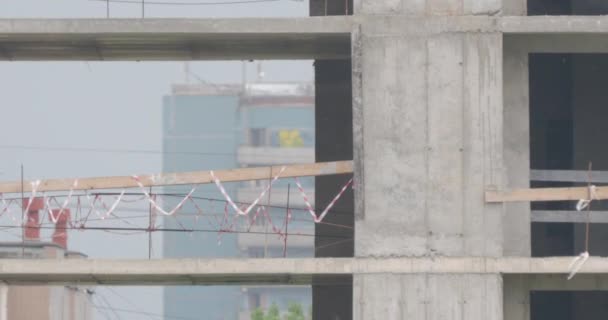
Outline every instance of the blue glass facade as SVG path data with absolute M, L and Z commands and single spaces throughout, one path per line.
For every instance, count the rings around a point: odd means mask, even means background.
M 199 93 L 191 90 L 186 94 L 175 93 L 163 99 L 163 172 L 178 172 L 268 165 L 275 161 L 282 161 L 281 157 L 284 151 L 297 149 L 298 153 L 285 156 L 285 163 L 298 163 L 314 161 L 314 98 L 312 94 L 294 97 L 269 94 L 263 95 L 261 101 L 247 98 L 248 93 L 237 86 L 227 90 L 203 90 Z M 311 303 L 311 289 L 307 287 L 252 287 L 226 286 L 220 287 L 177 286 L 165 288 L 164 296 L 165 314 L 205 319 L 248 319 L 250 309 L 258 307 L 266 308 L 273 302 L 285 311 L 289 302 L 299 302 L 306 311 Z M 240 234 L 223 234 L 219 238 L 217 232 L 168 232 L 163 237 L 163 255 L 167 258 L 200 257 L 277 257 L 283 256 L 283 248 L 274 244 L 269 245 L 263 235 L 246 239 Z M 194 215 L 196 208 L 188 202 L 176 217 L 166 217 L 163 222 L 166 228 L 211 229 L 209 223 L 203 223 Z M 238 198 L 239 191 L 260 190 L 268 182 L 244 182 L 226 184 L 227 191 L 238 201 L 246 201 Z M 221 200 L 222 196 L 214 185 L 198 186 L 195 196 Z M 288 246 L 290 257 L 314 256 L 312 245 Z M 199 204 L 202 210 L 212 213 L 223 213 L 225 204 L 221 201 L 207 201 Z M 311 223 L 297 219 L 289 222 L 289 227 L 309 233 L 315 233 Z M 294 182 L 279 180 L 273 187 L 273 194 L 285 193 L 286 184 L 291 183 L 291 192 L 296 192 Z M 162 192 L 182 195 L 188 192 L 192 186 L 166 188 Z M 173 207 L 182 198 L 165 196 L 163 202 L 167 208 Z M 269 210 L 272 217 L 283 217 L 286 209 L 273 208 Z M 314 187 L 314 179 L 304 178 L 300 180 L 308 191 Z M 244 155 L 243 147 L 253 150 L 253 155 Z M 263 152 L 271 152 L 270 156 L 255 156 Z M 305 154 L 306 158 L 300 158 L 297 154 Z M 275 223 L 284 223 L 283 218 Z

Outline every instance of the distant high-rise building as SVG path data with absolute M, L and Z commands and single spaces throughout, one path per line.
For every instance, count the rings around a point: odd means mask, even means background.
M 174 85 L 172 94 L 164 98 L 163 123 L 163 172 L 176 172 L 314 162 L 314 86 L 310 83 L 253 83 L 228 85 L 201 84 L 193 85 Z M 258 217 L 248 230 L 252 233 L 223 234 L 219 237 L 217 232 L 174 232 L 164 234 L 164 257 L 281 257 L 285 255 L 289 257 L 314 256 L 314 224 L 304 219 L 292 218 L 289 222 L 288 251 L 284 250 L 285 240 L 272 233 L 271 227 L 265 219 Z M 169 287 L 165 289 L 164 301 L 166 314 L 213 319 L 249 319 L 250 311 L 258 307 L 266 308 L 275 303 L 284 312 L 290 302 L 300 303 L 306 311 L 311 302 L 311 290 L 309 286 L 274 287 L 270 286 L 228 287 Z M 276 225 L 283 225 L 287 216 L 288 188 L 290 192 L 290 207 L 302 208 L 304 203 L 292 182 L 280 180 L 273 185 L 271 193 L 259 203 L 271 206 L 268 210 Z M 226 189 L 237 202 L 250 203 L 268 186 L 268 180 L 226 184 Z M 210 214 L 223 215 L 226 204 L 214 184 L 197 187 L 196 196 L 218 200 L 202 202 L 200 206 Z M 171 228 L 181 227 L 207 229 L 213 225 L 195 218 L 193 205 L 186 205 L 178 216 L 165 218 L 165 225 Z M 304 177 L 301 181 L 309 196 L 314 200 L 314 179 Z M 171 188 L 171 192 L 185 193 L 187 187 Z M 308 213 L 298 210 L 298 216 Z M 168 198 L 165 203 L 173 203 Z

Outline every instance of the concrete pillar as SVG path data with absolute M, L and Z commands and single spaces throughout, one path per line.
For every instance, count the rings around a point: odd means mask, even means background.
M 434 33 L 432 25 L 438 20 L 428 19 L 425 23 L 430 27 L 423 31 L 403 28 L 404 19 L 397 21 L 365 20 L 353 44 L 354 119 L 356 202 L 355 225 L 355 257 L 415 256 L 485 256 L 494 257 L 503 255 L 503 205 L 484 203 L 484 191 L 488 188 L 504 188 L 503 141 L 503 57 L 502 33 Z M 503 319 L 503 291 L 501 275 L 384 274 L 386 275 L 354 275 L 354 319 Z M 374 1 L 360 0 L 358 12 L 431 15 L 440 14 L 491 14 L 500 7 L 500 1 Z
M 528 53 L 524 48 L 518 47 L 518 43 L 505 37 L 503 70 L 504 74 L 504 160 L 506 172 L 506 184 L 509 189 L 530 188 L 530 137 L 528 65 Z M 531 256 L 530 203 L 507 203 L 505 207 L 505 214 L 507 218 L 503 220 L 503 230 L 504 240 L 503 255 L 508 256 Z
M 363 205 L 357 209 L 355 252 L 357 256 L 385 256 L 394 255 L 501 256 L 503 252 L 502 225 L 502 205 L 485 204 L 483 197 L 485 187 L 502 187 L 503 180 L 502 139 L 502 35 L 491 34 L 440 34 L 425 36 L 383 36 L 363 35 L 361 52 L 362 72 L 362 115 L 355 124 L 363 133 L 354 144 L 363 147 L 357 150 L 362 163 L 357 169 L 358 202 L 362 201 Z
M 503 0 L 503 2 L 502 15 L 507 16 L 514 16 L 523 15 L 523 16 L 527 15 L 527 0 Z
M 503 85 L 504 105 L 504 158 L 507 188 L 530 188 L 530 141 L 528 52 L 523 48 L 519 47 L 515 41 L 509 41 L 509 37 L 505 37 L 504 42 L 503 63 L 504 81 Z M 505 219 L 503 219 L 503 255 L 508 256 L 531 256 L 531 212 L 529 203 L 507 203 L 505 207 Z M 504 320 L 530 320 L 530 303 L 529 299 L 530 291 L 523 276 L 519 276 L 504 277 L 503 309 L 504 313 Z
M 509 275 L 503 277 L 504 302 L 503 304 L 504 320 L 530 320 L 530 289 L 525 275 Z

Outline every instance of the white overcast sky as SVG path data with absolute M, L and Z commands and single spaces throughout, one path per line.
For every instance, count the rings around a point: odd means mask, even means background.
M 183 81 L 183 64 L 178 62 L 141 63 L 133 62 L 85 62 L 49 63 L 0 62 L 0 166 L 0 181 L 19 179 L 20 165 L 24 166 L 26 179 L 111 175 L 158 172 L 161 167 L 161 155 L 126 153 L 60 151 L 37 149 L 18 149 L 13 146 L 64 148 L 161 150 L 161 97 L 169 92 L 171 84 Z M 280 0 L 266 3 L 208 6 L 146 6 L 146 18 L 186 17 L 190 18 L 219 17 L 239 17 L 308 16 L 308 1 Z M 87 0 L 0 0 L 0 18 L 106 18 L 106 3 Z M 147 258 L 147 236 L 130 237 L 128 242 L 121 236 L 71 234 L 70 248 L 82 251 L 92 257 L 120 257 Z M 139 308 L 148 312 L 162 313 L 161 288 L 116 288 L 118 294 L 128 297 L 129 303 L 110 290 L 99 288 L 99 292 L 105 296 L 113 306 L 126 309 Z M 313 77 L 312 61 L 288 62 L 264 62 L 264 69 L 267 81 L 311 81 Z M 197 62 L 191 64 L 191 70 L 205 80 L 215 82 L 238 82 L 241 78 L 241 62 Z M 138 5 L 111 3 L 111 18 L 140 18 L 142 8 Z M 122 314 L 124 319 L 150 319 L 150 317 Z M 203 2 L 207 0 L 179 0 L 179 2 Z M 160 247 L 160 237 L 155 237 L 155 246 Z M 12 240 L 6 236 L 0 236 L 0 240 Z M 251 75 L 256 67 L 250 64 Z

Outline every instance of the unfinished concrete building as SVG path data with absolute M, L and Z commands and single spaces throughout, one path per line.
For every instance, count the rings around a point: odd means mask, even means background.
M 363 0 L 354 1 L 311 0 L 311 18 L 186 20 L 0 20 L 0 58 L 7 60 L 160 60 L 312 58 L 316 59 L 316 162 L 354 159 L 355 192 L 346 196 L 337 206 L 355 215 L 328 215 L 330 221 L 354 225 L 354 232 L 318 225 L 316 231 L 355 237 L 353 242 L 324 248 L 324 239 L 316 239 L 317 259 L 177 261 L 76 261 L 68 269 L 44 265 L 47 272 L 36 279 L 101 283 L 176 283 L 201 284 L 269 282 L 313 283 L 314 319 L 565 319 L 605 319 L 608 304 L 607 285 L 608 259 L 592 257 L 572 280 L 565 280 L 572 257 L 587 249 L 593 257 L 607 254 L 608 220 L 601 212 L 590 211 L 587 216 L 573 210 L 577 196 L 556 199 L 565 201 L 537 202 L 546 198 L 515 197 L 519 202 L 488 201 L 488 192 L 505 196 L 510 189 L 607 183 L 604 172 L 585 173 L 591 161 L 595 170 L 608 170 L 608 157 L 603 147 L 606 114 L 604 82 L 608 77 L 608 16 L 608 4 L 598 0 L 555 1 L 533 0 Z M 0 277 L 6 281 L 24 281 L 36 274 L 36 265 L 18 262 L 2 262 Z M 328 203 L 334 191 L 349 175 L 317 177 L 316 204 Z M 593 211 L 602 209 L 602 201 L 593 201 Z M 584 231 L 586 221 L 592 222 L 590 232 Z M 584 247 L 585 236 L 589 236 L 589 248 Z

